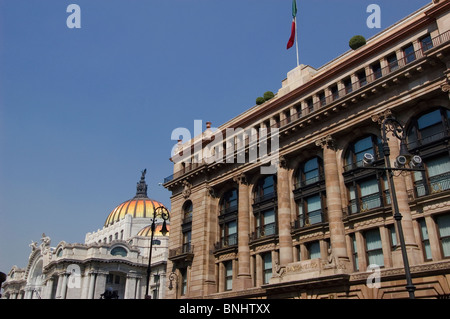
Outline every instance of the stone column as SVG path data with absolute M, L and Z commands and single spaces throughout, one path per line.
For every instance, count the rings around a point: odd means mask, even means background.
M 250 222 L 249 218 L 250 204 L 249 191 L 250 187 L 244 175 L 242 174 L 234 178 L 234 181 L 238 183 L 238 255 L 239 262 L 237 275 L 236 290 L 243 290 L 252 287 L 252 282 L 250 270 L 250 253 L 249 242 Z
M 342 202 L 341 198 L 342 194 L 340 187 L 335 140 L 330 136 L 328 136 L 317 141 L 315 145 L 323 147 L 323 157 L 325 177 L 326 193 L 326 199 L 328 210 L 328 218 L 330 233 L 330 237 L 331 253 L 336 263 L 340 265 L 339 272 L 347 272 L 351 271 L 351 267 L 350 260 L 347 253 L 345 235 L 345 230 L 343 220 Z
M 290 197 L 291 191 L 289 185 L 289 171 L 286 165 L 286 160 L 281 156 L 277 177 L 277 190 L 278 212 L 278 223 L 279 245 L 280 258 L 279 259 L 281 266 L 285 266 L 289 263 L 293 262 L 292 248 L 293 248 L 291 233 L 291 216 Z M 273 259 L 273 264 L 278 260 Z
M 93 299 L 99 299 L 101 294 L 102 294 L 105 292 L 106 286 L 106 278 L 108 274 L 108 272 L 98 272 L 96 278 L 96 282 L 95 286 Z
M 86 298 L 90 299 L 94 299 L 94 292 L 96 277 L 96 273 L 92 272 L 89 275 L 90 279 L 89 280 L 89 284 L 88 297 Z
M 130 274 L 127 274 L 126 279 L 124 295 L 124 299 L 135 299 L 136 283 L 136 275 L 132 273 L 128 273 Z
M 135 297 L 137 299 L 141 299 L 141 282 L 142 276 L 141 278 L 140 276 L 136 278 Z M 165 291 L 164 289 L 164 295 L 162 296 L 165 296 Z M 164 283 L 166 282 L 165 280 Z
M 61 299 L 66 299 L 67 289 L 68 282 L 68 278 L 69 274 L 65 272 L 61 275 L 63 278 L 61 290 L 61 295 L 60 293 Z

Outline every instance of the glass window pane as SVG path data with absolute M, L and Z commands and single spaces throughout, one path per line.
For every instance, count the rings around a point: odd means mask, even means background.
M 237 223 L 236 221 L 232 221 L 228 223 L 228 233 L 229 235 L 234 234 L 238 233 L 237 232 Z
M 437 222 L 442 246 L 443 252 L 444 257 L 450 257 L 450 215 L 442 215 L 437 218 Z
M 441 115 L 440 110 L 436 110 L 432 112 L 431 112 L 420 117 L 417 122 L 418 122 L 418 126 L 419 130 L 421 130 L 427 127 L 441 122 Z
M 375 229 L 368 231 L 365 233 L 366 245 L 368 260 L 369 265 L 374 264 L 378 265 L 379 266 L 384 266 L 384 259 L 382 250 L 382 246 L 380 234 L 378 229 Z
M 423 248 L 425 253 L 425 257 L 427 260 L 431 260 L 432 259 L 430 243 L 429 242 L 429 238 L 426 224 L 425 219 L 420 219 L 419 221 L 422 238 Z
M 379 189 L 378 180 L 374 178 L 374 179 L 367 180 L 362 182 L 358 185 L 360 185 L 361 196 L 365 196 L 377 193 L 379 193 Z
M 308 245 L 308 249 L 310 257 L 310 259 L 314 259 L 322 257 L 321 256 L 320 249 L 320 245 L 319 241 L 314 241 L 316 242 L 313 242 Z
M 274 210 L 272 210 L 264 212 L 264 223 L 265 225 L 273 223 L 275 223 L 275 215 Z
M 446 156 L 439 156 L 441 157 L 431 159 L 426 161 L 429 177 L 433 177 L 439 175 L 449 172 L 450 172 L 450 159 L 449 157 L 445 155 Z

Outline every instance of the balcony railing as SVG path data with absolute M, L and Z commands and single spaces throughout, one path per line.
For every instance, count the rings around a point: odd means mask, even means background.
M 384 206 L 383 199 L 381 193 L 375 193 L 365 196 L 363 196 L 358 199 L 350 200 L 348 208 L 348 213 L 352 214 L 369 211 L 369 210 L 377 208 Z M 390 199 L 389 197 L 389 201 L 390 203 Z
M 414 182 L 414 197 L 417 198 L 428 195 L 439 193 L 445 191 L 450 190 L 450 171 L 442 174 L 431 177 L 426 181 L 422 180 Z
M 266 194 L 260 195 L 255 195 L 254 202 L 254 204 L 260 203 L 265 201 L 270 200 L 275 198 L 277 194 L 276 192 L 271 192 Z
M 408 139 L 408 143 L 407 145 L 410 150 L 414 149 L 445 139 L 450 137 L 450 129 L 446 129 L 439 132 L 438 132 L 434 134 L 426 136 L 422 136 L 421 138 L 416 139 L 410 138 Z
M 270 236 L 277 234 L 277 230 L 276 223 L 271 223 L 256 228 L 255 233 L 254 231 L 251 235 L 250 233 L 250 240 L 254 240 Z
M 297 181 L 294 186 L 295 188 L 296 189 L 297 189 L 314 184 L 319 182 L 323 182 L 325 179 L 324 175 L 322 174 L 317 175 L 317 176 L 304 180 Z
M 192 259 L 194 254 L 194 246 L 190 243 L 186 243 L 181 246 L 177 248 L 169 250 L 169 259 L 173 260 L 184 259 Z
M 238 210 L 238 205 L 235 205 L 227 207 L 222 207 L 220 211 L 220 215 L 223 215 L 235 212 L 239 211 Z
M 214 245 L 216 250 L 219 249 L 226 248 L 230 247 L 237 246 L 238 242 L 238 235 L 236 234 L 232 234 L 227 236 L 226 236 Z
M 326 214 L 326 213 L 321 209 L 309 212 L 306 214 L 299 216 L 299 218 L 293 222 L 292 227 L 295 229 L 297 229 L 322 223 L 327 221 Z

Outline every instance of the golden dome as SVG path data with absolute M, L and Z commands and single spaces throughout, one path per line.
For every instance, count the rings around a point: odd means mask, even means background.
M 137 234 L 137 236 L 147 237 L 151 237 L 151 225 L 149 225 L 141 229 Z M 154 237 L 158 237 L 163 236 L 161 232 L 161 230 L 163 225 L 162 223 L 155 226 L 155 232 Z M 168 236 L 169 236 L 170 230 L 170 225 L 166 225 L 167 230 L 169 230 L 169 232 L 165 235 Z
M 153 214 L 155 209 L 164 205 L 157 201 L 148 198 L 147 193 L 147 186 L 145 182 L 145 177 L 146 169 L 142 173 L 141 179 L 139 183 L 137 183 L 137 191 L 135 197 L 122 203 L 112 210 L 106 220 L 104 226 L 106 227 L 111 225 L 125 218 L 126 215 L 129 214 L 135 218 L 153 218 Z

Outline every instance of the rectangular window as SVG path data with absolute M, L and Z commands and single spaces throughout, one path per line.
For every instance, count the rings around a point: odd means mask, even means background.
M 361 195 L 360 203 L 361 207 L 361 211 L 366 211 L 375 208 L 381 207 L 381 203 L 379 187 L 377 178 L 373 178 L 360 182 L 359 184 Z
M 321 258 L 320 246 L 320 242 L 318 241 L 313 241 L 315 242 L 308 243 L 306 246 L 308 251 L 309 257 L 309 259 L 314 259 Z
M 232 261 L 229 261 L 225 263 L 225 290 L 228 290 L 226 291 L 232 290 L 233 271 L 232 266 Z
M 306 102 L 308 111 L 308 113 L 312 113 L 314 110 L 314 106 L 313 101 L 312 99 L 308 99 Z
M 389 231 L 391 243 L 392 250 L 394 250 L 395 249 L 397 245 L 397 241 L 396 230 L 395 225 L 392 224 L 387 227 Z
M 449 176 L 450 170 L 450 159 L 447 154 L 443 156 L 441 156 L 426 161 L 426 165 L 430 182 L 430 189 L 431 193 L 435 193 L 443 191 L 450 189 L 450 180 Z
M 382 74 L 381 66 L 380 62 L 378 62 L 372 65 L 371 66 L 372 71 L 373 75 L 373 80 L 375 80 L 379 78 L 381 78 Z
M 265 211 L 263 214 L 263 222 L 264 234 L 265 236 L 274 235 L 276 231 L 275 226 L 275 211 L 273 210 L 268 210 L 270 211 Z
M 430 260 L 432 259 L 430 242 L 429 241 L 429 237 L 428 233 L 425 218 L 424 220 L 423 218 L 419 220 L 421 234 L 422 242 L 422 246 L 425 260 Z
M 357 73 L 358 80 L 359 86 L 360 87 L 362 87 L 366 85 L 367 84 L 367 80 L 365 70 L 363 70 Z
M 349 79 L 345 79 L 343 82 L 346 94 L 348 94 L 352 92 L 353 90 L 352 81 L 351 83 L 351 78 L 347 78 Z
M 264 284 L 267 284 L 272 276 L 272 257 L 270 251 L 269 253 L 265 253 L 263 256 L 263 270 Z
M 187 269 L 185 268 L 181 269 L 180 268 L 181 282 L 181 292 L 180 292 L 182 296 L 186 295 L 187 291 Z
M 439 230 L 440 240 L 442 248 L 443 256 L 446 257 L 450 257 L 450 215 L 441 215 L 436 218 L 436 220 Z
M 356 236 L 354 233 L 350 235 L 352 242 L 352 251 L 353 261 L 354 269 L 357 271 L 359 271 L 359 264 L 357 248 L 356 240 Z
M 183 253 L 187 253 L 190 252 L 191 240 L 191 236 L 192 232 L 190 230 L 183 233 L 183 247 L 182 251 Z
M 380 266 L 384 266 L 384 258 L 382 248 L 382 244 L 379 229 L 372 229 L 364 233 L 365 237 L 366 245 L 366 249 L 368 265 L 374 264 Z
M 319 103 L 320 101 L 320 106 L 322 107 L 326 105 L 326 99 L 325 94 L 324 92 L 320 92 L 318 95 Z
M 427 35 L 427 36 L 421 39 L 420 41 L 422 49 L 424 52 L 434 47 L 433 46 L 432 40 L 430 35 Z
M 398 60 L 396 55 L 395 53 L 390 55 L 386 58 L 387 60 L 387 61 L 390 72 L 393 72 L 397 70 L 399 66 L 398 64 Z
M 405 59 L 405 63 L 407 64 L 412 62 L 416 60 L 416 58 L 413 45 L 411 44 L 403 49 L 403 51 Z
M 339 100 L 339 92 L 338 87 L 339 86 L 335 85 L 330 88 L 330 89 L 333 101 L 337 100 L 338 98 Z
M 315 195 L 307 198 L 306 199 L 308 215 L 309 224 L 313 225 L 314 224 L 321 223 L 322 221 L 322 210 L 321 199 L 320 195 Z

